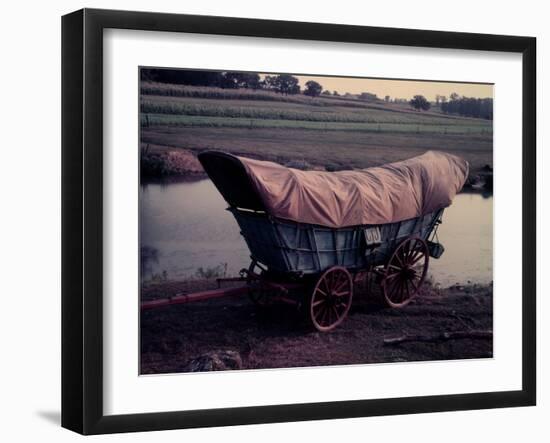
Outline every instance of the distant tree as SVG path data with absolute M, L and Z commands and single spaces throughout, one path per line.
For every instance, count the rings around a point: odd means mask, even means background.
M 454 92 L 450 94 L 450 100 L 457 100 L 461 97 L 455 92 Z
M 306 89 L 304 91 L 304 95 L 315 97 L 320 95 L 322 90 L 322 85 L 315 81 L 309 80 L 311 81 L 306 82 L 305 85 Z
M 300 91 L 299 80 L 295 77 L 291 75 L 287 74 L 282 74 L 275 76 L 266 76 L 264 80 L 264 84 L 266 88 L 283 94 L 298 94 Z
M 363 92 L 359 95 L 359 99 L 361 100 L 370 101 L 374 101 L 378 100 L 378 98 L 376 94 L 367 92 Z
M 254 73 L 234 72 L 226 72 L 222 74 L 220 87 L 224 88 L 235 89 L 241 88 L 260 89 L 260 79 L 259 74 Z
M 333 96 L 339 96 L 341 95 L 337 92 L 339 91 L 334 90 L 333 92 Z
M 263 89 L 265 89 L 275 91 L 277 87 L 277 81 L 275 76 L 273 75 L 266 75 L 264 79 L 262 80 L 261 85 Z
M 145 68 L 141 68 L 143 69 L 140 69 L 140 81 L 157 81 L 155 73 L 155 70 Z
M 417 110 L 429 110 L 430 108 L 430 103 L 424 96 L 420 95 L 415 95 L 409 102 L 412 107 Z
M 331 92 L 328 90 L 324 90 L 322 93 L 322 95 L 331 95 Z
M 386 103 L 387 102 L 390 102 L 391 98 L 389 95 L 386 95 L 384 99 Z
M 246 75 L 245 73 L 244 83 L 246 88 L 252 89 L 256 90 L 261 88 L 260 78 L 259 74 L 255 73 L 247 73 Z
M 442 95 L 440 97 L 440 103 L 442 104 L 447 102 L 447 97 Z

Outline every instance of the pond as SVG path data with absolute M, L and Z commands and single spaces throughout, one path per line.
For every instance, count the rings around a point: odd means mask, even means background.
M 142 280 L 167 278 L 176 280 L 216 275 L 235 275 L 250 263 L 249 251 L 239 231 L 238 225 L 231 214 L 225 210 L 227 204 L 209 179 L 194 181 L 175 182 L 166 184 L 151 183 L 140 186 L 140 239 L 142 262 L 141 270 Z M 493 209 L 493 197 L 470 193 L 458 194 L 452 205 L 446 209 L 438 234 L 440 242 L 446 247 L 441 259 L 430 259 L 429 276 L 444 287 L 459 283 L 488 283 L 492 281 Z

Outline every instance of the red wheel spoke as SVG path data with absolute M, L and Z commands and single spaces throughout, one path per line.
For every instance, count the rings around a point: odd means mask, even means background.
M 340 280 L 342 276 L 341 273 L 333 273 L 334 275 L 333 276 L 332 285 L 332 289 L 333 289 L 339 285 Z
M 400 281 L 396 283 L 390 295 L 390 297 L 394 303 L 398 303 L 400 292 L 401 283 Z
M 407 261 L 407 253 L 405 251 L 401 251 L 399 255 L 400 262 L 404 268 L 405 265 L 406 267 Z
M 339 290 L 343 288 L 342 287 L 347 285 L 348 283 L 347 281 L 343 281 L 343 282 L 338 285 L 338 286 L 333 289 L 333 293 L 335 293 L 339 291 L 341 291 Z
M 331 273 L 327 275 L 327 287 L 330 293 L 331 288 L 332 290 L 333 285 L 333 281 L 334 275 Z
M 387 291 L 391 294 L 396 292 L 398 287 L 399 287 L 400 282 L 400 278 L 396 278 L 398 279 L 393 280 L 393 282 L 390 282 L 389 287 L 389 291 Z
M 403 242 L 402 247 L 400 249 L 400 253 L 402 257 L 405 255 L 408 250 L 409 242 L 408 240 L 405 240 L 405 242 Z
M 325 303 L 325 301 L 323 300 L 319 300 L 317 301 L 316 301 L 312 303 L 312 307 L 314 308 L 320 305 Z
M 407 254 L 408 261 L 410 262 L 410 261 L 415 254 L 419 251 L 418 246 L 419 245 L 415 242 L 413 247 L 410 248 Z
M 417 247 L 411 257 L 414 261 L 417 257 L 422 255 L 423 253 L 422 249 Z
M 323 306 L 319 316 L 319 322 L 320 324 L 324 324 L 327 316 L 327 311 L 326 306 Z
M 413 242 L 412 241 L 408 241 L 403 251 L 403 257 L 406 264 L 407 262 L 407 261 L 413 248 L 412 247 Z
M 328 295 L 328 294 L 319 288 L 317 288 L 317 293 L 320 293 L 322 296 L 327 297 Z
M 393 257 L 395 258 L 398 263 L 399 261 L 399 267 L 400 269 L 404 267 L 404 264 L 398 254 L 397 254 Z
M 393 272 L 395 273 L 390 274 L 385 277 L 386 280 L 389 280 L 394 278 L 400 275 L 402 273 L 398 272 Z
M 401 286 L 403 285 L 403 281 L 399 278 L 395 283 L 393 287 L 393 290 L 391 291 L 395 296 L 396 302 L 401 296 Z
M 336 306 L 339 307 L 343 308 L 343 310 L 346 310 L 347 308 L 347 303 L 343 302 L 339 302 L 341 303 L 337 303 Z
M 342 279 L 344 276 L 345 278 L 345 274 L 341 273 L 338 273 L 334 282 L 333 287 L 332 285 L 333 290 L 334 290 L 338 289 L 341 285 L 345 283 L 345 279 L 343 282 Z
M 390 287 L 388 294 L 390 298 L 394 298 L 398 296 L 399 292 L 399 289 L 401 285 L 401 278 L 394 280 L 393 284 Z
M 409 257 L 414 253 L 418 246 L 416 240 L 411 240 L 409 244 L 409 247 L 407 252 L 407 256 Z
M 326 279 L 322 279 L 320 283 L 322 283 L 325 288 L 325 292 L 328 294 L 330 291 L 330 287 L 329 289 L 327 281 Z M 317 286 L 317 289 L 319 289 L 321 285 L 319 283 Z
M 411 260 L 410 266 L 414 265 L 423 258 L 425 258 L 424 253 L 422 252 L 416 256 L 415 257 L 412 261 Z
M 403 280 L 400 279 L 398 284 L 398 288 L 396 291 L 396 295 L 395 299 L 397 301 L 395 302 L 402 301 L 403 285 Z

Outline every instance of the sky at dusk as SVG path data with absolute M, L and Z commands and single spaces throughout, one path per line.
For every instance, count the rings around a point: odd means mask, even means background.
M 307 81 L 312 80 L 318 82 L 323 86 L 323 90 L 327 89 L 331 92 L 335 90 L 342 94 L 348 92 L 354 94 L 358 94 L 362 92 L 368 92 L 376 94 L 380 98 L 384 98 L 387 94 L 392 98 L 400 98 L 409 99 L 418 94 L 423 95 L 429 100 L 434 101 L 436 94 L 443 95 L 449 97 L 451 93 L 455 92 L 462 96 L 481 98 L 493 98 L 493 85 L 489 84 L 422 81 L 398 80 L 393 80 L 365 78 L 331 77 L 325 76 L 310 76 L 296 75 L 300 82 L 302 89 Z M 262 78 L 265 74 L 260 74 Z

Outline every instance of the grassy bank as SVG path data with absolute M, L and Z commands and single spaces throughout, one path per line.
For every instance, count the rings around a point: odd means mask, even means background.
M 297 161 L 311 165 L 312 169 L 336 170 L 371 167 L 420 155 L 427 150 L 440 150 L 464 157 L 470 164 L 471 179 L 485 170 L 487 165 L 492 165 L 492 138 L 484 136 L 470 136 L 447 134 L 414 134 L 347 131 L 317 131 L 293 129 L 257 129 L 245 130 L 238 128 L 168 127 L 142 128 L 142 142 L 157 145 L 159 150 L 171 151 L 184 147 L 195 155 L 203 150 L 214 149 L 255 158 L 273 161 L 287 165 Z

